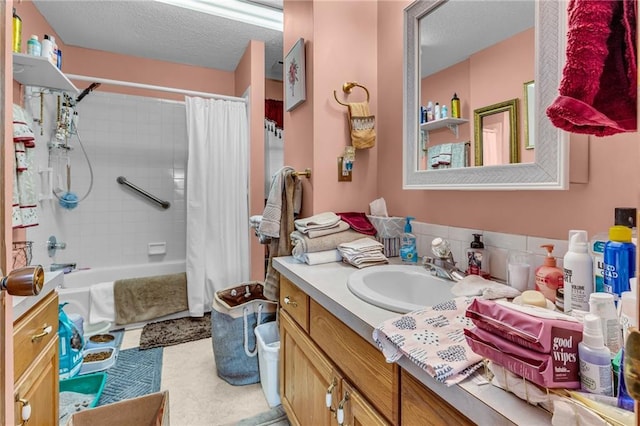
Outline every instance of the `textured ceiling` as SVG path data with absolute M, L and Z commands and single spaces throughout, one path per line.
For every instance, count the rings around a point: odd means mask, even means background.
M 265 76 L 271 79 L 282 80 L 282 32 L 243 23 L 154 1 L 54 0 L 33 0 L 34 4 L 64 44 L 68 45 L 172 62 L 231 71 L 235 70 L 250 40 L 260 40 L 265 42 Z

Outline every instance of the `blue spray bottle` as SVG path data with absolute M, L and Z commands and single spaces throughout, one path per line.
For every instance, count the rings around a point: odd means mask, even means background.
M 418 257 L 416 246 L 416 238 L 412 231 L 411 220 L 414 220 L 416 218 L 408 216 L 406 219 L 406 223 L 404 228 L 404 232 L 401 237 L 401 241 L 400 256 L 402 261 L 408 263 L 417 263 Z

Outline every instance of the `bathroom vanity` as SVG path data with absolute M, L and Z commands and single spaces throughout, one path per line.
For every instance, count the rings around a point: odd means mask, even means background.
M 515 396 L 490 384 L 478 385 L 469 379 L 458 385 L 448 387 L 436 381 L 416 364 L 404 357 L 396 363 L 388 363 L 372 339 L 372 330 L 381 323 L 400 314 L 376 307 L 356 297 L 347 287 L 347 278 L 358 269 L 346 264 L 334 262 L 329 264 L 310 266 L 296 261 L 291 257 L 280 257 L 273 260 L 274 267 L 281 273 L 280 302 L 280 325 L 281 339 L 280 362 L 280 393 L 283 406 L 292 424 L 334 424 L 344 415 L 344 424 L 390 425 L 443 424 L 540 425 L 552 423 L 550 414 L 519 399 Z
M 58 423 L 59 350 L 58 339 L 58 296 L 55 288 L 62 283 L 62 274 L 58 272 L 54 273 L 47 272 L 42 290 L 37 296 L 21 297 L 13 296 L 14 323 L 13 334 L 14 356 L 14 415 L 17 423 L 23 422 L 36 425 L 52 425 Z

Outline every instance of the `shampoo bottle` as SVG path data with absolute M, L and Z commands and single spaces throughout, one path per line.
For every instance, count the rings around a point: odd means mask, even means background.
M 416 238 L 412 231 L 411 220 L 416 218 L 408 216 L 410 217 L 406 217 L 406 223 L 404 228 L 404 232 L 401 237 L 401 242 L 400 255 L 402 262 L 413 263 L 417 263 L 418 258 L 416 246 Z
M 490 277 L 490 265 L 489 252 L 484 248 L 484 244 L 481 240 L 482 234 L 473 234 L 474 240 L 471 242 L 470 247 L 466 252 L 467 256 L 467 269 L 466 273 L 469 275 L 479 275 L 487 279 Z
M 460 118 L 460 100 L 458 97 L 456 93 L 454 93 L 453 97 L 451 100 L 451 117 L 454 118 Z
M 556 266 L 556 260 L 552 254 L 554 246 L 550 244 L 540 246 L 548 251 L 543 264 L 535 270 L 535 285 L 537 290 L 543 293 L 548 300 L 555 304 L 557 290 L 564 287 L 564 275 L 562 270 Z
M 609 235 L 609 241 L 605 244 L 603 257 L 604 265 L 603 279 L 604 291 L 613 295 L 617 304 L 617 302 L 622 292 L 626 291 L 630 291 L 630 278 L 635 277 L 635 245 L 631 242 L 632 234 L 631 228 L 617 225 L 610 228 Z
M 611 366 L 611 361 L 609 350 L 604 346 L 600 320 L 597 316 L 588 313 L 584 318 L 583 340 L 578 344 L 578 354 L 580 362 L 580 373 L 581 389 L 587 392 L 609 396 L 613 396 L 613 384 Z
M 564 292 L 568 300 L 565 300 L 565 312 L 569 312 L 573 309 L 585 310 L 589 310 L 589 297 L 593 290 L 593 261 L 588 252 L 587 239 L 587 231 L 581 230 L 569 232 L 569 249 L 565 255 L 563 260 L 564 272 Z

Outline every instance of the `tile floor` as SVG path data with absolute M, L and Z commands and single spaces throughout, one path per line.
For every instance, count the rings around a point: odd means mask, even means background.
M 241 386 L 233 386 L 218 377 L 216 373 L 211 338 L 163 348 L 161 390 L 169 390 L 170 414 L 171 426 L 213 426 L 234 424 L 240 420 L 268 410 L 269 408 L 260 384 Z M 138 346 L 142 328 L 125 331 L 121 349 L 126 349 Z

